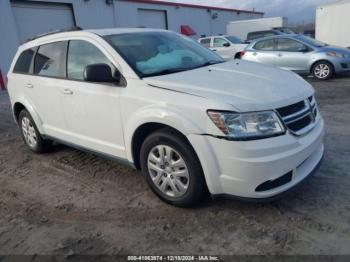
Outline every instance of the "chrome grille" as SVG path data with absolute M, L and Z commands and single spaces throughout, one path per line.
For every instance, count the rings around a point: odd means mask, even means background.
M 317 110 L 317 106 L 315 98 L 312 96 L 304 100 L 294 104 L 284 107 L 278 108 L 277 111 L 281 117 L 284 123 L 291 133 L 298 135 L 302 135 L 310 131 L 314 127 L 316 118 L 318 113 Z

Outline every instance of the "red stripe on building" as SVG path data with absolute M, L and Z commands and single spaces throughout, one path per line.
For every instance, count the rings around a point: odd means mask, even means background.
M 251 11 L 247 10 L 233 9 L 229 8 L 210 6 L 200 5 L 181 3 L 169 2 L 165 1 L 151 0 L 122 0 L 120 1 L 132 2 L 150 4 L 155 4 L 171 6 L 185 7 L 196 8 L 214 10 L 229 11 L 233 12 L 242 13 L 257 14 L 264 15 L 264 12 Z

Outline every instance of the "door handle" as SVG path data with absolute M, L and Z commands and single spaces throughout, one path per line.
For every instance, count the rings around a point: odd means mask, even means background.
M 73 93 L 73 91 L 69 89 L 64 89 L 63 92 L 63 94 L 72 95 Z
M 32 84 L 28 83 L 25 85 L 27 88 L 34 88 L 34 86 Z

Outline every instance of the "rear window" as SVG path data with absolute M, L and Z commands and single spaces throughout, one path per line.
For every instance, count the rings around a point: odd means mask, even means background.
M 206 47 L 210 47 L 210 45 L 211 39 L 209 38 L 205 38 L 207 39 L 201 39 L 200 42 L 202 45 Z
M 39 47 L 39 49 L 35 57 L 34 68 L 34 74 L 43 76 L 58 77 L 65 77 L 65 64 L 66 42 L 56 42 L 54 43 L 46 44 Z
M 274 49 L 274 40 L 262 40 L 264 41 L 257 42 L 254 47 L 254 49 L 258 50 L 269 51 L 273 51 Z
M 30 68 L 33 56 L 35 53 L 35 49 L 33 48 L 34 49 L 29 49 L 22 52 L 19 57 L 14 67 L 13 72 L 16 73 L 30 73 Z

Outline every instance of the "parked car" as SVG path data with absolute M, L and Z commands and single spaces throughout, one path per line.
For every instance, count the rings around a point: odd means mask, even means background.
M 226 60 L 237 59 L 235 58 L 240 58 L 241 52 L 246 48 L 247 44 L 243 43 L 242 40 L 237 37 L 233 36 L 229 36 L 228 35 L 224 36 L 215 36 L 200 38 L 198 41 L 204 46 L 210 49 L 215 52 L 219 55 Z
M 284 195 L 310 175 L 320 163 L 324 150 L 323 142 L 324 122 L 318 110 L 313 88 L 303 79 L 288 71 L 244 61 L 226 61 L 192 39 L 164 30 L 129 28 L 67 32 L 44 36 L 26 43 L 19 47 L 8 74 L 8 86 L 14 118 L 18 124 L 25 143 L 35 153 L 47 152 L 55 141 L 121 161 L 141 170 L 147 182 L 154 193 L 166 202 L 179 206 L 188 206 L 199 202 L 209 192 L 213 197 L 228 196 L 257 201 L 268 201 Z
M 346 73 L 350 72 L 350 50 L 344 48 L 334 47 L 302 35 L 297 35 L 281 35 L 257 40 L 251 43 L 246 49 L 242 59 L 255 62 L 276 66 L 285 69 L 291 70 L 301 74 L 313 74 L 314 77 L 320 80 L 326 80 L 331 78 L 336 74 Z

